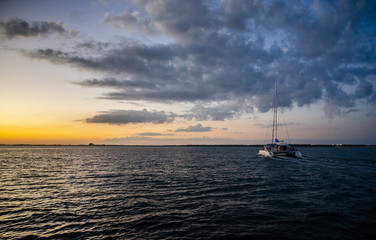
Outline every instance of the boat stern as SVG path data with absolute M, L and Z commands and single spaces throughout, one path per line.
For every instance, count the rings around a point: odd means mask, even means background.
M 259 153 L 258 154 L 265 157 L 273 157 L 274 156 L 273 152 L 265 150 L 259 150 Z
M 302 157 L 302 154 L 298 151 L 295 152 L 295 157 L 299 157 L 298 158 Z

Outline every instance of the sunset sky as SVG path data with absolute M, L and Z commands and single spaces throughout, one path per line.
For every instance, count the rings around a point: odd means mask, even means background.
M 262 144 L 270 141 L 271 112 L 275 79 L 278 83 L 281 104 L 284 114 L 280 118 L 287 126 L 289 139 L 294 143 L 353 144 L 376 144 L 376 1 L 337 0 L 332 1 L 318 0 L 235 0 L 210 1 L 192 0 L 95 0 L 73 1 L 43 0 L 1 0 L 0 5 L 0 144 L 86 144 L 91 143 L 102 144 Z

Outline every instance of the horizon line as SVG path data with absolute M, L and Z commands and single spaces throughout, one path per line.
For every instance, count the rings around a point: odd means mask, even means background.
M 110 146 L 139 147 L 238 147 L 258 147 L 266 145 L 264 144 L 154 144 L 156 145 L 150 144 L 96 144 L 92 143 L 86 144 L 27 144 L 23 143 L 11 144 L 4 144 L 0 143 L 0 146 L 63 146 L 61 147 L 68 146 L 79 146 L 88 147 L 103 146 L 107 146 L 112 147 Z M 290 145 L 305 147 L 361 147 L 376 147 L 376 144 L 327 144 L 323 143 L 313 144 L 305 143 L 307 144 L 292 144 Z

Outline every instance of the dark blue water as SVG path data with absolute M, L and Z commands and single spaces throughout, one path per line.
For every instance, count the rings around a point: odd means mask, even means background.
M 299 148 L 304 157 L 299 159 L 289 158 L 278 159 L 262 158 L 257 155 L 258 148 L 245 147 L 94 147 L 0 147 L 0 235 L 2 239 L 371 239 L 376 237 L 376 148 Z

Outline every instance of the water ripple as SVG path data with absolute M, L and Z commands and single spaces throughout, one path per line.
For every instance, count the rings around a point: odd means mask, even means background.
M 376 187 L 376 149 L 338 148 L 309 148 L 299 149 L 306 155 L 299 159 L 270 159 L 257 156 L 258 149 L 247 147 L 37 147 L 0 147 L 0 231 L 1 239 L 250 239 L 371 239 L 375 237 Z

